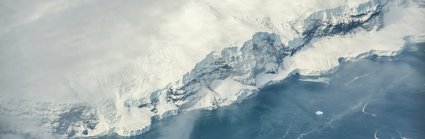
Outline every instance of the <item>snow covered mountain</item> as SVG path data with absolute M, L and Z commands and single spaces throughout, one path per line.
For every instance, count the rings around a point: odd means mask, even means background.
M 156 85 L 152 88 L 144 88 L 145 78 L 139 78 L 139 73 L 133 71 L 120 76 L 122 82 L 100 79 L 102 89 L 111 89 L 112 95 L 103 98 L 93 104 L 87 103 L 71 103 L 61 104 L 13 99 L 0 96 L 0 115 L 5 119 L 10 119 L 24 122 L 20 124 L 12 125 L 6 124 L 5 130 L 0 132 L 38 137 L 43 138 L 50 135 L 57 137 L 89 137 L 115 133 L 119 135 L 126 136 L 141 134 L 148 130 L 153 118 L 159 119 L 186 111 L 197 109 L 211 109 L 239 102 L 255 94 L 260 88 L 282 80 L 294 73 L 305 75 L 317 75 L 329 73 L 338 68 L 339 63 L 362 59 L 371 56 L 393 56 L 403 49 L 404 43 L 414 43 L 423 42 L 425 17 L 421 16 L 425 14 L 424 1 L 397 0 L 393 1 L 379 0 L 360 2 L 348 2 L 324 9 L 309 11 L 309 15 L 293 16 L 284 21 L 276 20 L 272 17 L 287 15 L 276 13 L 272 16 L 259 16 L 254 18 L 243 16 L 231 16 L 234 20 L 249 26 L 254 26 L 255 33 L 251 39 L 238 46 L 227 47 L 219 51 L 213 51 L 208 54 L 184 75 L 173 75 L 179 76 L 179 80 L 170 80 L 164 86 Z M 208 1 L 204 1 L 209 13 L 214 14 L 218 19 L 234 14 L 218 5 L 214 5 Z M 21 128 L 25 121 L 36 121 L 35 125 L 39 125 L 43 127 L 36 131 L 30 130 L 35 127 Z M 159 57 L 154 57 L 160 61 L 168 59 Z M 151 82 L 156 81 L 149 78 Z

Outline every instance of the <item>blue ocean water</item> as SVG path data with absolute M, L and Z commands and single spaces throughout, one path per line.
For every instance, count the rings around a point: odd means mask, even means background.
M 395 57 L 374 57 L 356 62 L 342 64 L 337 72 L 319 77 L 303 77 L 295 75 L 277 84 L 263 89 L 255 96 L 243 102 L 214 110 L 199 110 L 164 119 L 159 121 L 155 121 L 150 131 L 141 135 L 130 137 L 120 137 L 114 136 L 105 138 L 176 139 L 284 139 L 302 138 L 309 139 L 346 138 L 350 139 L 385 138 L 425 138 L 425 49 L 418 47 L 416 51 L 406 51 Z M 299 78 L 325 78 L 330 79 L 329 84 L 316 82 L 303 81 Z M 323 115 L 317 115 L 316 111 L 322 111 Z

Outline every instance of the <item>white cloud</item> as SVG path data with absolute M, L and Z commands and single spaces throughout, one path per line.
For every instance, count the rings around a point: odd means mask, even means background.
M 257 19 L 270 16 L 280 31 L 286 31 L 281 24 L 298 17 L 326 8 L 342 5 L 343 1 L 327 1 L 323 4 L 314 2 L 297 1 L 293 2 L 277 1 L 265 2 L 258 0 L 248 2 L 234 1 L 227 1 L 217 2 L 206 0 L 198 1 L 192 0 L 176 1 L 168 0 L 150 1 L 146 0 L 116 1 L 109 0 L 105 1 L 92 0 L 90 1 L 48 1 L 38 2 L 10 1 L 1 1 L 0 14 L 2 28 L 0 30 L 0 77 L 0 85 L 3 96 L 36 99 L 42 101 L 65 102 L 79 101 L 113 95 L 117 93 L 116 89 L 122 82 L 136 78 L 141 81 L 138 90 L 133 96 L 143 95 L 152 90 L 164 87 L 168 83 L 178 80 L 209 52 L 234 44 L 239 45 L 250 38 L 254 32 L 268 30 L 257 23 Z M 123 78 L 123 74 L 128 72 L 127 77 Z

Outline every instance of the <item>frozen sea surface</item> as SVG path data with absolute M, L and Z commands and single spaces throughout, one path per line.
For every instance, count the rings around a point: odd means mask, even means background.
M 318 77 L 304 77 L 295 75 L 275 85 L 262 89 L 259 94 L 243 102 L 214 110 L 198 110 L 154 122 L 150 131 L 141 135 L 130 137 L 111 136 L 106 138 L 131 138 L 164 139 L 168 138 L 213 139 L 254 139 L 303 138 L 307 139 L 328 138 L 352 138 L 356 139 L 375 138 L 425 138 L 425 110 L 425 65 L 423 60 L 425 56 L 424 44 L 418 44 L 423 46 L 413 51 L 407 50 L 395 57 L 374 57 L 356 62 L 342 64 L 335 73 Z M 329 79 L 329 83 L 315 82 L 314 79 Z M 304 78 L 311 78 L 309 81 Z

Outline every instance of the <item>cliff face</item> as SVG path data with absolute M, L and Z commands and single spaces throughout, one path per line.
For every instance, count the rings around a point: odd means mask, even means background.
M 284 45 L 279 36 L 273 33 L 259 32 L 253 35 L 252 39 L 246 42 L 240 49 L 236 47 L 227 48 L 219 52 L 212 52 L 203 60 L 196 65 L 194 69 L 183 77 L 182 85 L 175 88 L 179 89 L 168 92 L 173 101 L 182 101 L 205 88 L 213 92 L 211 85 L 214 80 L 223 80 L 229 78 L 243 85 L 261 87 L 256 85 L 256 76 L 259 74 L 276 74 L 281 70 L 285 69 L 283 63 L 285 57 L 289 57 L 295 53 L 308 43 L 314 38 L 326 37 L 338 35 L 344 35 L 348 33 L 354 33 L 359 30 L 369 30 L 378 29 L 383 26 L 382 19 L 382 15 L 381 10 L 383 6 L 380 1 L 370 1 L 370 2 L 362 4 L 355 8 L 340 7 L 323 11 L 317 12 L 303 20 L 295 21 L 291 23 L 293 27 L 299 33 L 299 37 L 291 41 L 288 46 Z

